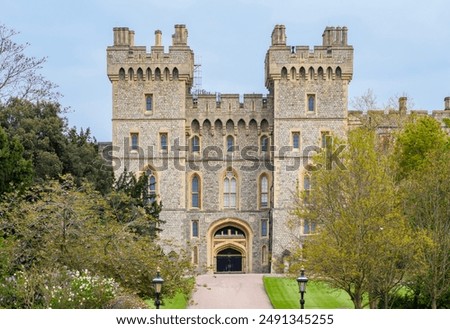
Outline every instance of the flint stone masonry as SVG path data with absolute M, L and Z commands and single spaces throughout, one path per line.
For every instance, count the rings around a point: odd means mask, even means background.
M 148 53 L 147 47 L 134 45 L 134 32 L 126 27 L 113 28 L 113 46 L 107 47 L 107 73 L 112 85 L 113 104 L 112 109 L 113 145 L 102 145 L 103 154 L 112 149 L 111 159 L 117 177 L 125 170 L 139 175 L 150 169 L 156 179 L 155 191 L 163 206 L 160 217 L 166 222 L 162 227 L 161 240 L 168 241 L 166 251 L 183 249 L 191 252 L 193 262 L 199 273 L 212 272 L 228 273 L 233 272 L 283 272 L 289 268 L 288 258 L 294 240 L 303 242 L 309 237 L 304 225 L 293 230 L 286 227 L 294 206 L 294 195 L 303 188 L 310 158 L 314 153 L 307 150 L 321 148 L 323 133 L 345 138 L 347 130 L 363 125 L 373 125 L 381 136 L 388 136 L 403 123 L 408 115 L 430 115 L 427 111 L 423 112 L 407 110 L 407 98 L 400 98 L 399 110 L 361 112 L 348 110 L 348 87 L 353 75 L 353 48 L 349 43 L 347 27 L 326 27 L 322 35 L 322 46 L 288 46 L 285 25 L 276 25 L 271 36 L 271 44 L 264 59 L 266 94 L 225 94 L 194 91 L 194 53 L 188 45 L 188 31 L 185 25 L 177 24 L 168 51 L 162 46 L 163 32 L 155 30 L 154 44 Z M 432 111 L 432 116 L 441 121 L 450 117 L 450 97 L 445 97 L 444 110 Z M 300 135 L 298 150 L 293 148 L 293 133 Z M 162 149 L 161 134 L 167 136 L 167 150 Z M 136 149 L 132 149 L 132 134 L 137 140 Z M 234 148 L 228 151 L 230 137 Z M 198 151 L 193 144 L 194 139 L 198 141 Z M 198 184 L 194 186 L 194 177 Z

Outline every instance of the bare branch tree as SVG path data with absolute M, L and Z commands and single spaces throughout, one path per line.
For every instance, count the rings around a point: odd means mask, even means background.
M 366 112 L 368 110 L 372 110 L 377 108 L 377 101 L 372 89 L 369 88 L 363 95 L 355 97 L 350 101 L 351 105 L 354 109 Z
M 56 100 L 61 96 L 55 89 L 58 87 L 53 83 L 45 79 L 38 71 L 42 69 L 42 65 L 47 61 L 45 57 L 41 58 L 29 57 L 24 54 L 25 50 L 29 45 L 28 43 L 22 44 L 18 44 L 13 41 L 14 36 L 20 34 L 4 25 L 0 25 L 0 102 L 5 102 L 9 99 L 15 97 L 32 101 L 49 100 Z

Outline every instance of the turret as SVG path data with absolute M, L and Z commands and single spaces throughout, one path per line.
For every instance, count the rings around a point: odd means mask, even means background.
M 134 45 L 134 31 L 129 30 L 129 28 L 125 27 L 117 27 L 113 29 L 114 33 L 114 46 L 124 46 L 133 47 Z
M 286 46 L 286 41 L 285 26 L 283 25 L 276 25 L 272 33 L 272 46 Z
M 179 24 L 175 25 L 175 32 L 172 36 L 172 45 L 175 46 L 187 46 L 187 42 L 188 32 L 184 24 Z
M 347 43 L 347 34 L 348 30 L 347 27 L 327 27 L 322 35 L 323 41 L 323 46 L 327 47 L 332 46 L 348 46 Z
M 155 33 L 155 46 L 158 47 L 162 46 L 162 34 L 161 30 L 156 30 Z
M 406 113 L 407 109 L 407 97 L 400 97 L 399 100 L 399 112 L 402 113 Z

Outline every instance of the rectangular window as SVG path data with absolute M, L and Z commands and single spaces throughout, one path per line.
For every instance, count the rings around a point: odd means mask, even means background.
M 200 138 L 198 136 L 194 136 L 192 139 L 192 152 L 199 152 L 200 150 Z
M 309 221 L 306 220 L 304 221 L 303 234 L 313 234 L 315 230 L 315 223 L 313 223 Z
M 261 208 L 269 207 L 268 206 L 268 179 L 265 175 L 261 177 L 260 182 L 260 204 Z
M 292 143 L 293 149 L 299 149 L 300 147 L 300 132 L 292 132 Z
M 168 134 L 166 133 L 160 133 L 160 147 L 162 151 L 168 151 Z
M 307 94 L 307 111 L 311 113 L 316 111 L 316 98 L 314 94 Z
M 262 219 L 261 222 L 261 236 L 264 237 L 268 236 L 268 219 Z
M 195 221 L 192 221 L 192 237 L 198 237 L 199 235 L 199 224 L 197 220 L 193 220 Z
M 131 142 L 131 150 L 138 150 L 139 144 L 139 134 L 137 133 L 132 133 L 130 134 Z
M 269 149 L 269 137 L 267 136 L 262 136 L 261 139 L 261 151 L 263 152 L 267 152 Z
M 331 146 L 332 138 L 329 131 L 322 131 L 321 134 L 321 146 L 322 148 L 326 148 L 327 146 Z
M 146 102 L 146 112 L 152 112 L 153 108 L 153 96 L 151 95 L 147 95 L 145 96 Z

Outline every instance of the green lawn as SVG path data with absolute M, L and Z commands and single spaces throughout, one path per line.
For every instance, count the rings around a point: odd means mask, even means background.
M 339 308 L 343 309 L 354 308 L 353 304 L 348 296 L 345 292 L 332 289 L 324 282 L 310 280 L 307 285 L 307 290 L 304 297 L 305 301 L 305 308 L 314 309 L 334 309 Z M 298 291 L 298 285 L 295 279 L 291 278 L 277 277 L 264 277 L 264 286 L 274 308 L 277 309 L 298 309 L 300 305 L 299 303 L 300 295 Z
M 169 299 L 163 299 L 163 305 L 160 306 L 161 309 L 185 309 L 187 306 L 188 301 L 187 300 L 186 296 L 182 293 L 177 293 L 173 298 Z M 151 308 L 155 308 L 153 299 L 149 299 L 145 301 L 149 306 Z

